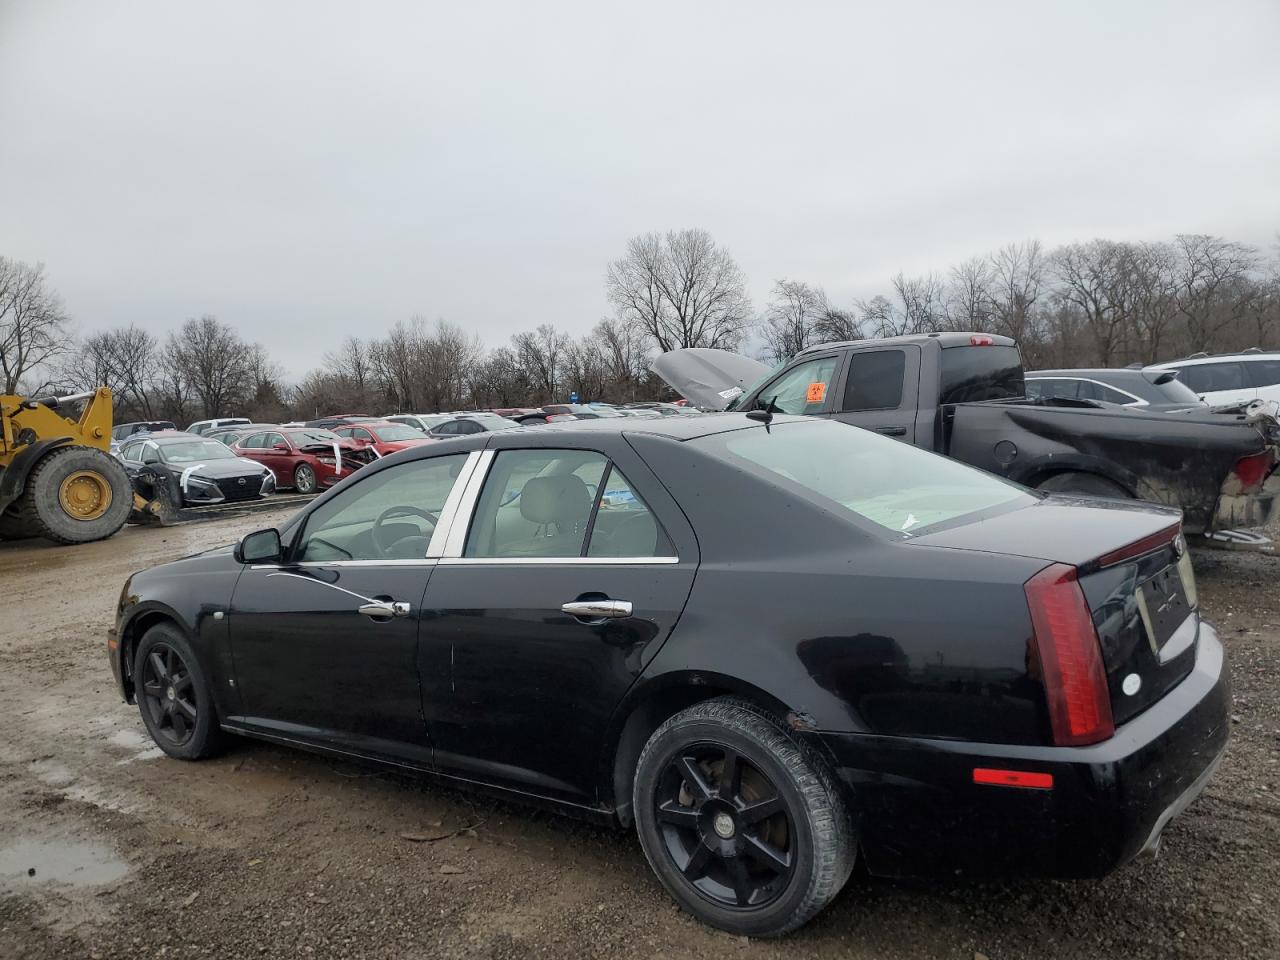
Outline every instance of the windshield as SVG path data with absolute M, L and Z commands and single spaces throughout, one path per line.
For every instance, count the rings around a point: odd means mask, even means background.
M 775 423 L 771 430 L 757 428 L 718 434 L 689 441 L 698 446 L 712 449 L 730 461 L 785 488 L 797 486 L 900 538 L 921 534 L 933 526 L 1001 507 L 1033 504 L 1035 498 L 1017 486 L 960 463 L 865 430 L 829 421 L 813 421 L 802 423 Z
M 304 431 L 290 431 L 286 434 L 294 444 L 300 447 L 317 444 L 330 444 L 344 441 L 341 437 L 331 431 L 317 428 Z
M 1170 371 L 1148 371 L 1143 376 L 1151 382 L 1154 390 L 1164 397 L 1160 402 L 1183 403 L 1199 406 L 1202 402 L 1197 394 L 1185 384 L 1175 377 L 1161 383 L 1160 379 L 1167 375 Z
M 422 431 L 410 426 L 398 424 L 394 426 L 378 427 L 374 431 L 381 441 L 389 442 L 425 439 Z
M 997 400 L 1020 399 L 1026 395 L 1022 362 L 1017 346 L 955 346 L 942 349 L 939 404 Z
M 164 461 L 171 464 L 188 464 L 220 459 L 232 459 L 236 457 L 225 445 L 213 440 L 193 440 L 183 442 L 164 444 L 159 447 L 161 456 Z

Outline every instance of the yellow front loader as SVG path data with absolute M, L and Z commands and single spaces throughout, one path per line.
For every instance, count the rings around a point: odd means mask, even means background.
M 132 483 L 122 465 L 111 454 L 112 402 L 110 389 L 103 387 L 89 393 L 57 398 L 30 398 L 0 394 L 0 536 L 6 539 L 39 536 L 64 544 L 81 543 L 110 537 L 125 524 L 136 505 Z M 64 415 L 67 406 L 81 401 L 85 403 L 77 420 Z M 148 505 L 142 500 L 138 505 L 144 511 Z

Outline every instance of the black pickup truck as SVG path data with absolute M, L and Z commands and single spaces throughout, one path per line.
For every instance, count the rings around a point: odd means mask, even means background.
M 827 344 L 807 349 L 773 370 L 749 358 L 719 350 L 687 349 L 662 354 L 652 365 L 656 373 L 703 410 L 772 408 L 776 412 L 827 417 L 891 436 L 1046 492 L 1141 499 L 1181 507 L 1187 532 L 1265 525 L 1280 516 L 1280 428 L 1273 410 L 1256 404 L 1248 410 L 1176 414 L 1145 412 L 1098 401 L 1027 399 L 1020 351 L 1012 339 L 985 334 L 944 333 Z

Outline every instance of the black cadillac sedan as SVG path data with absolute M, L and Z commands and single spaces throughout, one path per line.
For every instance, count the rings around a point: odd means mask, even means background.
M 964 465 L 845 424 L 756 413 L 639 421 L 624 419 L 477 435 L 405 451 L 367 466 L 309 505 L 280 529 L 134 575 L 124 586 L 107 650 L 120 690 L 170 757 L 201 759 L 226 732 L 392 764 L 634 829 L 659 880 L 684 909 L 720 928 L 759 937 L 800 927 L 840 891 L 858 857 L 877 876 L 954 872 L 1096 877 L 1157 846 L 1166 823 L 1201 792 L 1226 748 L 1229 693 L 1222 648 L 1212 627 L 1198 617 L 1195 585 L 1176 510 L 1033 493 Z

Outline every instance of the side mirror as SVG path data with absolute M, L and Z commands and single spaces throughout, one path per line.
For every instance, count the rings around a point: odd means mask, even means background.
M 272 562 L 282 559 L 283 551 L 279 533 L 274 527 L 252 532 L 243 537 L 235 549 L 235 555 L 238 562 L 245 563 Z
M 283 442 L 280 442 L 273 444 L 273 450 L 279 451 L 288 452 L 289 448 L 288 444 Z

